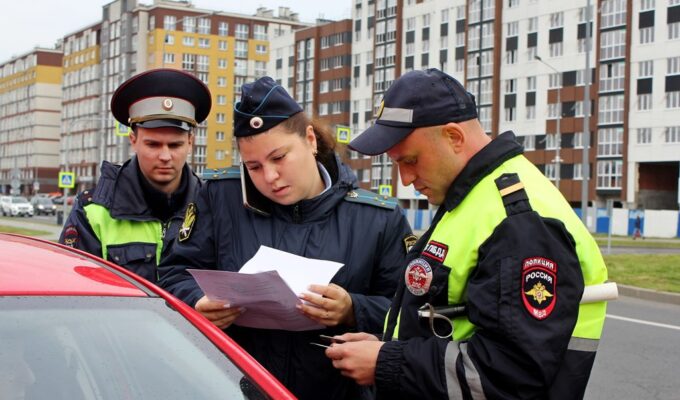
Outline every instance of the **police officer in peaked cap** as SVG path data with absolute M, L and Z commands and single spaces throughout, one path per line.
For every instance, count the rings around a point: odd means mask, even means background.
M 185 216 L 195 208 L 193 202 L 201 183 L 186 162 L 191 150 L 196 126 L 207 118 L 211 108 L 211 94 L 206 85 L 190 74 L 175 69 L 155 69 L 140 73 L 123 83 L 115 92 L 111 101 L 111 112 L 118 122 L 130 128 L 129 140 L 135 155 L 120 166 L 104 160 L 101 169 L 101 176 L 95 188 L 80 193 L 59 239 L 61 243 L 83 250 L 118 264 L 152 281 L 157 282 L 156 267 L 163 251 L 178 234 Z

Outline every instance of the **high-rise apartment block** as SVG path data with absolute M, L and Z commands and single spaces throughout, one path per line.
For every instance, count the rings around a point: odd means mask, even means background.
M 37 49 L 0 64 L 0 193 L 28 193 L 40 190 L 47 191 L 56 190 L 59 167 L 58 155 L 62 90 L 62 56 L 61 51 L 46 49 Z

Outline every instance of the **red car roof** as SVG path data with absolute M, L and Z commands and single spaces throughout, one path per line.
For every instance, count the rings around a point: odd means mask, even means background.
M 103 266 L 103 264 L 84 254 L 51 242 L 38 239 L 9 234 L 0 234 L 0 295 L 90 295 L 113 296 L 148 296 L 142 289 Z
M 19 235 L 0 233 L 0 296 L 33 295 L 96 296 L 128 296 L 139 297 L 158 296 L 164 299 L 171 307 L 179 312 L 237 364 L 247 375 L 270 395 L 272 399 L 294 400 L 296 398 L 284 386 L 244 350 L 222 331 L 185 303 L 147 281 L 116 265 L 78 250 L 48 241 Z

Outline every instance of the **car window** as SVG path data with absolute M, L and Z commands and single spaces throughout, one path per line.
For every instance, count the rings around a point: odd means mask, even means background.
M 11 202 L 15 204 L 28 203 L 28 200 L 24 197 L 13 197 Z
M 66 399 L 191 399 L 244 398 L 241 388 L 244 378 L 243 372 L 180 314 L 168 308 L 164 300 L 158 298 L 80 297 L 1 297 L 0 302 L 0 343 L 4 336 L 21 338 L 23 342 L 23 358 L 34 379 L 25 379 L 25 400 L 53 398 Z M 11 367 L 2 363 L 17 362 L 0 358 L 0 370 Z

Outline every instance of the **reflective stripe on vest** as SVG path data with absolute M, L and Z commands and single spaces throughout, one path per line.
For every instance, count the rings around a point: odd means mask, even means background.
M 524 186 L 533 210 L 545 218 L 553 218 L 561 220 L 576 242 L 576 252 L 580 261 L 585 286 L 603 283 L 608 279 L 605 265 L 596 242 L 566 201 L 550 181 L 546 180 L 542 173 L 521 154 L 507 161 L 480 181 L 457 207 L 444 215 L 435 228 L 429 240 L 448 245 L 448 252 L 443 264 L 451 269 L 448 280 L 448 304 L 461 304 L 467 301 L 466 289 L 468 278 L 478 262 L 478 249 L 492 234 L 494 230 L 506 217 L 506 211 L 494 180 L 504 173 L 517 173 Z M 606 302 L 580 304 L 577 323 L 572 335 L 579 338 L 592 339 L 600 339 L 606 313 Z M 453 340 L 466 340 L 475 332 L 475 326 L 465 317 L 452 319 L 454 327 Z M 395 327 L 393 338 L 398 338 L 399 326 Z M 490 193 L 498 194 L 491 197 Z
M 156 266 L 160 259 L 163 245 L 162 236 L 162 227 L 160 221 L 138 221 L 115 219 L 111 217 L 108 209 L 98 204 L 92 203 L 85 206 L 84 210 L 89 223 L 101 244 L 102 250 L 102 258 L 107 259 L 108 253 L 108 246 L 113 245 L 120 245 L 128 243 L 143 243 L 156 244 Z

